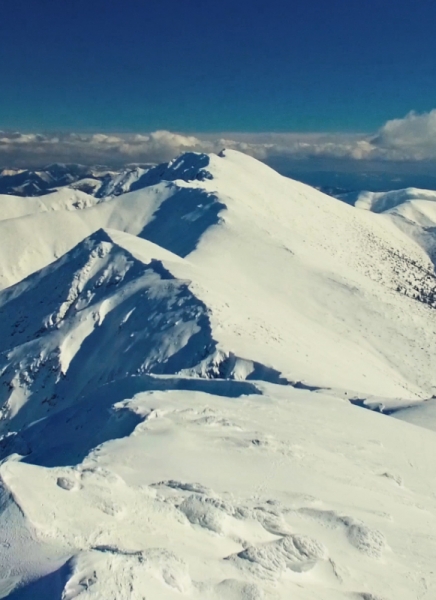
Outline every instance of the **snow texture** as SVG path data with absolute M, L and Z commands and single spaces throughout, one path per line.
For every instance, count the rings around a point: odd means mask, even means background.
M 248 156 L 227 150 L 218 155 L 188 153 L 166 165 L 126 172 L 104 181 L 100 198 L 68 187 L 38 198 L 1 197 L 0 250 L 0 597 L 21 600 L 125 599 L 298 600 L 429 600 L 436 595 L 435 560 L 436 434 L 435 386 L 436 304 L 434 200 L 417 190 L 373 196 L 356 208 L 282 176 Z

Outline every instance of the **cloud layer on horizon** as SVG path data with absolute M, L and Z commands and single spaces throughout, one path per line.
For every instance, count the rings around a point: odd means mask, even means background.
M 273 133 L 241 133 L 188 135 L 161 130 L 146 134 L 106 134 L 98 133 L 88 134 L 72 133 L 56 134 L 12 133 L 0 132 L 0 167 L 19 168 L 42 166 L 51 162 L 74 162 L 86 164 L 103 164 L 116 167 L 132 163 L 153 163 L 166 161 L 185 151 L 216 152 L 225 147 L 239 150 L 265 161 L 280 159 L 292 161 L 304 161 L 316 159 L 327 159 L 351 163 L 364 161 L 395 162 L 411 162 L 434 161 L 436 157 L 436 109 L 424 114 L 411 112 L 403 118 L 388 121 L 373 135 L 361 134 Z

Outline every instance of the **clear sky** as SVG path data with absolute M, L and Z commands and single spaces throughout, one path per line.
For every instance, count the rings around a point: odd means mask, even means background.
M 0 129 L 27 131 L 77 131 L 134 132 L 162 129 L 190 132 L 238 131 L 363 132 L 376 131 L 386 120 L 406 115 L 411 109 L 424 113 L 436 107 L 436 4 L 435 0 L 178 0 L 16 0 L 2 3 L 0 18 Z

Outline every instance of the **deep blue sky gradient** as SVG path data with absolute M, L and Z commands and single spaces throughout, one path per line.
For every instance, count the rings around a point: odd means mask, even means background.
M 166 129 L 188 132 L 246 131 L 373 131 L 390 118 L 403 116 L 411 110 L 428 111 L 436 106 L 436 2 L 432 0 L 251 0 L 57 0 L 16 0 L 2 4 L 0 18 L 0 129 L 127 132 Z

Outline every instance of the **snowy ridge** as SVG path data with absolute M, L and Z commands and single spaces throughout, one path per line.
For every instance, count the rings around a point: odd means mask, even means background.
M 1 222 L 0 359 L 0 594 L 13 600 L 140 599 L 296 600 L 430 600 L 435 594 L 434 562 L 436 470 L 430 459 L 436 449 L 434 354 L 436 350 L 434 232 L 427 222 L 400 214 L 400 208 L 420 201 L 402 202 L 381 214 L 355 208 L 278 174 L 253 159 L 231 150 L 215 155 L 188 153 L 167 164 L 119 177 L 111 197 L 77 206 L 55 200 L 53 210 L 42 204 Z
M 356 192 L 344 194 L 338 197 L 347 203 L 353 205 L 357 208 L 383 214 L 388 215 L 398 227 L 424 248 L 432 263 L 436 265 L 436 237 L 434 233 L 436 225 L 436 191 L 413 188 L 407 188 L 385 192 Z
M 387 211 L 397 207 L 402 204 L 417 201 L 436 202 L 436 191 L 413 188 L 406 188 L 404 189 L 396 190 L 385 192 L 373 192 L 367 191 L 346 193 L 341 195 L 341 199 L 348 203 L 353 205 L 358 208 L 364 209 L 379 213 Z
M 178 157 L 171 162 L 158 165 L 150 164 L 127 166 L 120 170 L 108 169 L 104 167 L 86 167 L 82 165 L 54 163 L 38 171 L 19 169 L 3 169 L 0 173 L 0 195 L 14 195 L 18 197 L 42 197 L 47 194 L 61 188 L 79 190 L 98 198 L 103 198 L 115 196 L 151 185 L 162 180 L 171 181 L 178 178 L 187 180 L 198 175 L 199 169 L 195 165 L 197 160 L 194 153 L 186 153 L 183 158 L 182 163 L 178 163 Z M 191 154 L 191 165 L 187 158 Z M 208 155 L 203 155 L 206 162 Z
M 67 188 L 62 188 L 58 190 L 37 198 L 26 198 L 10 195 L 0 195 L 0 220 L 12 219 L 43 212 L 62 210 L 74 210 L 88 208 L 97 204 L 99 201 L 95 198 L 79 190 L 74 190 Z
M 155 257 L 168 254 L 158 248 L 150 250 L 150 263 L 141 263 L 117 244 L 103 231 L 99 231 L 56 262 L 1 295 L 0 318 L 7 324 L 0 348 L 3 354 L 0 369 L 3 385 L 2 420 L 15 430 L 43 417 L 53 408 L 57 409 L 113 379 L 141 373 L 173 373 L 195 365 L 213 345 L 205 307 L 189 291 L 184 281 L 176 280 Z M 118 336 L 112 341 L 114 330 Z M 14 347 L 8 346 L 12 338 Z
M 97 167 L 90 168 L 79 164 L 72 164 L 54 163 L 39 170 L 15 169 L 3 169 L 0 173 L 0 194 L 9 194 L 21 197 L 41 197 L 59 188 L 71 186 L 73 188 L 81 189 L 85 192 L 95 194 L 103 184 L 110 180 L 118 174 L 105 168 Z
M 397 215 L 405 220 L 424 227 L 434 227 L 436 224 L 436 191 L 413 188 L 407 188 L 385 192 L 371 192 L 367 191 L 347 193 L 340 196 L 342 200 L 358 208 L 378 213 L 388 213 L 393 215 Z

